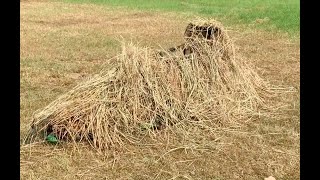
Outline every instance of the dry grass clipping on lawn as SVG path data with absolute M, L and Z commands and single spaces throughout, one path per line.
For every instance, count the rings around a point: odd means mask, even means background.
M 219 34 L 211 41 L 196 35 L 186 39 L 186 46 L 191 47 L 194 52 L 186 57 L 181 51 L 160 56 L 155 50 L 148 48 L 141 48 L 131 44 L 124 44 L 120 55 L 107 61 L 100 73 L 79 84 L 68 92 L 64 94 L 44 108 L 35 112 L 29 133 L 25 141 L 33 141 L 38 137 L 43 137 L 52 131 L 61 140 L 86 141 L 99 150 L 122 147 L 129 143 L 141 143 L 145 136 L 150 140 L 166 139 L 168 137 L 177 139 L 192 135 L 192 131 L 196 128 L 209 130 L 224 127 L 240 123 L 257 114 L 264 106 L 264 101 L 268 96 L 270 86 L 239 58 L 235 54 L 233 45 L 222 25 L 215 21 L 197 21 L 193 23 L 198 26 L 218 28 Z

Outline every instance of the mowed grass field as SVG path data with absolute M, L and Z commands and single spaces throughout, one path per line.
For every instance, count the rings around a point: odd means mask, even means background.
M 214 17 L 222 21 L 227 25 L 232 24 L 243 24 L 257 27 L 258 28 L 270 31 L 279 31 L 283 33 L 286 33 L 290 36 L 299 36 L 300 22 L 300 1 L 296 0 L 281 0 L 283 1 L 271 0 L 266 1 L 260 0 L 229 0 L 225 1 L 217 0 L 161 0 L 163 1 L 151 0 L 147 1 L 143 0 L 69 0 L 65 0 L 66 2 L 83 3 L 92 3 L 106 5 L 116 7 L 124 7 L 132 9 L 136 9 L 156 11 L 175 12 L 182 13 L 185 15 L 195 15 L 207 17 Z
M 142 1 L 138 0 L 108 1 L 97 0 L 85 1 L 64 0 L 60 1 L 34 0 L 21 1 L 20 22 L 20 113 L 21 141 L 27 132 L 32 115 L 36 110 L 45 106 L 56 98 L 99 70 L 104 62 L 121 52 L 121 40 L 137 42 L 142 46 L 161 47 L 167 48 L 183 43 L 183 33 L 188 22 L 197 16 L 210 17 L 220 20 L 226 27 L 235 44 L 237 55 L 242 57 L 255 68 L 259 75 L 273 84 L 285 87 L 292 87 L 296 90 L 279 95 L 276 99 L 282 105 L 271 115 L 249 120 L 238 126 L 219 132 L 219 137 L 214 141 L 203 138 L 204 134 L 198 134 L 193 144 L 185 144 L 177 142 L 176 146 L 131 146 L 126 150 L 115 152 L 98 153 L 85 144 L 78 144 L 76 149 L 71 143 L 55 146 L 44 143 L 21 145 L 20 156 L 20 179 L 217 179 L 261 179 L 272 176 L 278 179 L 300 179 L 300 76 L 299 1 L 234 1 L 176 1 Z

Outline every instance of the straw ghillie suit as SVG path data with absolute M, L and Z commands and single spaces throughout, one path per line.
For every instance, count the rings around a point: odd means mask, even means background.
M 215 128 L 224 127 L 243 121 L 257 113 L 263 102 L 269 86 L 249 67 L 235 54 L 232 43 L 222 25 L 215 21 L 197 22 L 188 24 L 185 34 L 185 44 L 161 53 L 149 48 L 140 48 L 131 44 L 123 45 L 122 53 L 114 58 L 107 61 L 100 73 L 83 82 L 64 94 L 47 106 L 35 112 L 27 141 L 33 141 L 37 136 L 42 138 L 52 132 L 59 140 L 87 141 L 95 148 L 100 149 L 107 149 L 125 146 L 128 143 L 141 143 L 141 139 L 147 137 L 151 140 L 165 139 L 165 137 L 180 138 L 190 135 L 194 129 L 210 130 Z

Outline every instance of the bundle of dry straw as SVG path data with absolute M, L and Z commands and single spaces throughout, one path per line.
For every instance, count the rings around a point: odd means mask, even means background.
M 161 131 L 161 135 L 182 135 L 194 127 L 213 128 L 221 127 L 240 122 L 256 113 L 263 104 L 264 95 L 268 89 L 268 85 L 251 69 L 240 59 L 235 54 L 232 43 L 223 27 L 216 21 L 198 21 L 188 25 L 186 40 L 182 48 L 174 53 L 167 51 L 160 56 L 155 50 L 148 48 L 140 48 L 130 44 L 123 45 L 122 54 L 106 62 L 104 69 L 98 74 L 79 84 L 71 90 L 34 114 L 28 139 L 29 140 L 36 136 L 54 133 L 59 140 L 87 141 L 94 147 L 98 149 L 105 149 L 123 146 L 127 143 L 138 143 L 144 135 L 152 138 L 158 138 L 157 133 Z M 189 50 L 187 54 L 185 50 Z

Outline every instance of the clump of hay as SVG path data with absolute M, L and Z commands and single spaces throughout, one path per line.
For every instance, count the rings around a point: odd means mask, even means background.
M 184 135 L 195 127 L 203 128 L 217 128 L 239 123 L 255 114 L 264 104 L 264 99 L 269 86 L 235 54 L 232 43 L 222 25 L 215 21 L 197 22 L 188 25 L 185 35 L 186 40 L 182 48 L 174 53 L 166 51 L 159 55 L 155 50 L 148 48 L 140 48 L 131 44 L 123 45 L 122 54 L 106 62 L 105 66 L 100 73 L 79 84 L 68 92 L 64 94 L 47 106 L 34 114 L 28 138 L 28 142 L 36 136 L 54 133 L 61 140 L 86 141 L 99 150 L 124 146 L 127 143 L 138 143 L 144 135 L 152 138 L 158 138 L 157 132 L 166 132 L 161 134 L 167 136 Z

